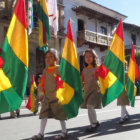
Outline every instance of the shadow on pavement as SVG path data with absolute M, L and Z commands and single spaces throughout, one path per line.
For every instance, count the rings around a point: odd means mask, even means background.
M 129 131 L 137 129 L 140 129 L 140 114 L 136 114 L 134 115 L 130 115 L 131 119 L 122 125 L 118 124 L 120 118 L 118 118 L 107 120 L 101 122 L 101 125 L 97 131 L 93 133 L 85 133 L 85 129 L 89 126 L 85 126 L 73 128 L 68 129 L 68 133 L 69 135 L 67 139 L 68 140 L 79 140 L 82 136 L 82 140 L 87 140 L 88 138 L 92 138 L 101 136 L 113 134 Z M 61 132 L 59 131 L 53 131 L 55 132 L 45 133 L 45 137 L 44 140 L 54 140 L 54 136 L 59 134 Z M 30 138 L 26 139 L 22 139 L 25 140 L 29 140 Z M 51 135 L 52 136 L 47 136 L 47 135 Z
M 75 128 L 68 129 L 69 134 L 69 138 L 68 136 L 67 140 L 79 140 L 81 136 L 82 138 L 82 140 L 95 137 L 99 137 L 100 136 L 113 134 L 118 133 L 129 131 L 137 129 L 140 129 L 140 123 L 138 124 L 136 123 L 140 122 L 140 114 L 136 114 L 134 115 L 130 115 L 131 119 L 122 125 L 118 124 L 120 118 L 110 119 L 112 120 L 106 120 L 102 122 L 101 121 L 101 125 L 99 129 L 94 133 L 85 133 L 85 130 L 88 126 L 79 127 Z M 61 132 L 59 131 L 55 131 L 53 132 L 47 133 L 44 135 L 54 135 L 54 136 L 49 136 L 51 137 L 47 136 L 45 138 L 45 140 L 52 140 L 55 138 L 53 137 Z

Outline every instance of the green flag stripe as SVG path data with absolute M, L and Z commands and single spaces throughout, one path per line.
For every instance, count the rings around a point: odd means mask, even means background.
M 77 116 L 79 108 L 83 101 L 83 96 L 82 95 L 84 94 L 80 94 L 75 92 L 73 97 L 69 104 L 65 105 L 67 104 L 63 105 L 63 107 L 64 109 L 68 119 L 72 118 L 76 116 Z
M 121 84 L 119 80 L 116 80 L 116 81 L 111 87 L 107 89 L 104 95 L 100 95 L 102 96 L 102 102 L 103 106 L 106 106 L 107 105 L 118 97 L 123 91 L 124 87 L 122 83 Z M 118 94 L 113 94 L 116 93 Z
M 75 68 L 67 61 L 63 58 L 61 58 L 61 63 L 59 69 L 60 75 L 63 81 L 71 86 L 76 92 L 81 93 L 82 93 L 82 86 L 81 81 L 80 72 Z M 74 78 L 74 82 L 73 80 Z
M 8 42 L 7 37 L 6 37 L 2 50 L 3 52 L 1 56 L 4 61 L 3 70 L 6 75 L 9 79 L 12 85 L 12 86 L 19 96 L 23 99 L 25 92 L 27 82 L 28 74 L 28 69 L 20 60 L 15 54 L 10 46 Z
M 127 93 L 129 101 L 131 104 L 131 106 L 134 106 L 135 99 L 134 92 L 134 83 L 131 81 L 129 77 L 127 79 L 126 90 L 127 88 Z
M 111 51 L 109 51 L 106 57 L 104 64 L 104 66 L 114 74 L 120 81 L 124 86 L 125 81 L 124 80 L 125 75 L 124 68 L 125 70 L 124 65 Z
M 39 16 L 40 21 L 41 20 L 43 25 L 46 30 L 46 34 L 48 41 L 50 37 L 49 21 L 49 18 L 45 13 L 42 7 L 38 1 L 38 5 L 37 9 Z
M 22 100 L 17 94 L 13 88 L 10 88 L 1 92 L 0 93 L 0 114 L 3 113 L 13 111 L 19 108 L 21 105 Z

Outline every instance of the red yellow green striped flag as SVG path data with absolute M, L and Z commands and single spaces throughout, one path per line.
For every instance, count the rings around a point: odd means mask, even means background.
M 37 90 L 35 81 L 34 76 L 33 74 L 32 78 L 32 82 L 30 90 L 30 93 L 27 105 L 26 104 L 26 108 L 28 108 L 31 112 L 35 112 L 35 98 L 37 94 Z
M 77 116 L 79 108 L 83 100 L 82 84 L 81 82 L 80 71 L 77 56 L 74 40 L 71 26 L 70 21 L 69 19 L 67 29 L 67 34 L 66 38 L 62 55 L 59 71 L 61 77 L 63 81 L 63 87 L 65 88 L 59 88 L 57 91 L 57 97 L 62 105 L 66 114 L 67 118 L 69 119 L 74 117 Z
M 132 107 L 134 107 L 136 93 L 136 89 L 137 91 L 135 84 L 135 80 L 137 77 L 139 73 L 138 67 L 136 63 L 134 50 L 134 46 L 132 43 L 131 55 L 129 63 L 128 76 L 126 86 L 127 93 L 129 101 Z
M 97 71 L 100 83 L 100 87 L 102 99 L 102 103 L 104 107 L 105 106 L 107 105 L 119 96 L 122 92 L 124 88 L 125 80 L 125 69 L 124 64 L 125 60 L 124 53 L 124 45 L 123 30 L 122 21 L 120 21 L 120 22 L 117 29 L 112 41 L 112 43 L 110 47 L 106 57 L 103 65 L 101 65 Z
M 0 114 L 5 112 L 12 111 L 13 111 L 19 108 L 24 97 L 27 82 L 28 74 L 28 43 L 27 28 L 26 13 L 25 0 L 18 0 L 12 19 L 2 48 L 1 57 L 2 58 L 4 63 L 2 68 L 0 68 Z
M 48 49 L 48 42 L 50 38 L 50 34 L 49 23 L 49 19 L 47 7 L 46 0 L 38 0 L 37 11 L 38 11 L 39 21 L 39 46 L 40 50 L 47 51 Z

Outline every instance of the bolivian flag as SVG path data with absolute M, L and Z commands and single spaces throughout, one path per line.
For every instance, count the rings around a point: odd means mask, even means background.
M 39 21 L 39 44 L 40 50 L 47 51 L 48 44 L 49 38 L 50 40 L 50 35 L 49 22 L 49 18 L 47 9 L 46 0 L 38 0 L 37 11 L 38 11 Z
M 4 63 L 2 68 L 0 68 L 0 113 L 2 113 L 15 110 L 19 108 L 24 97 L 27 82 L 28 72 L 28 45 L 27 28 L 26 13 L 25 0 L 18 0 L 17 5 L 10 24 L 2 49 L 1 57 L 2 57 Z
M 26 108 L 28 108 L 31 112 L 35 112 L 35 98 L 37 95 L 37 90 L 35 82 L 34 75 L 32 77 L 32 82 L 30 90 L 30 93 L 27 105 L 26 104 Z
M 126 86 L 127 93 L 129 101 L 132 107 L 134 107 L 136 92 L 135 79 L 136 79 L 139 73 L 138 67 L 136 63 L 134 51 L 134 46 L 132 43 L 131 55 L 129 63 L 128 76 Z
M 59 101 L 63 106 L 63 107 L 68 119 L 75 117 L 78 113 L 79 107 L 81 104 L 83 100 L 83 96 L 81 79 L 80 74 L 79 66 L 77 56 L 74 40 L 72 31 L 70 21 L 69 19 L 67 29 L 67 34 L 66 38 L 62 55 L 59 72 L 61 77 L 63 81 L 63 88 L 59 88 L 57 91 L 57 97 L 59 100 Z
M 99 80 L 100 82 L 100 86 L 102 98 L 102 102 L 103 106 L 105 106 L 111 102 L 119 96 L 122 92 L 124 88 L 125 80 L 125 72 L 124 61 L 125 63 L 124 54 L 124 46 L 123 29 L 122 22 L 121 20 L 116 31 L 115 35 L 114 35 L 112 43 L 107 54 L 103 65 L 101 65 L 97 71 Z

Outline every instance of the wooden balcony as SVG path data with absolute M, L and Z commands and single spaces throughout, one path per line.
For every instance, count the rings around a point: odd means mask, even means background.
M 109 47 L 107 46 L 110 46 L 111 42 L 113 37 L 112 37 L 105 35 L 95 32 L 93 32 L 88 30 L 84 30 L 82 31 L 78 31 L 77 34 L 77 46 L 80 47 L 85 43 L 88 42 L 101 45 Z

